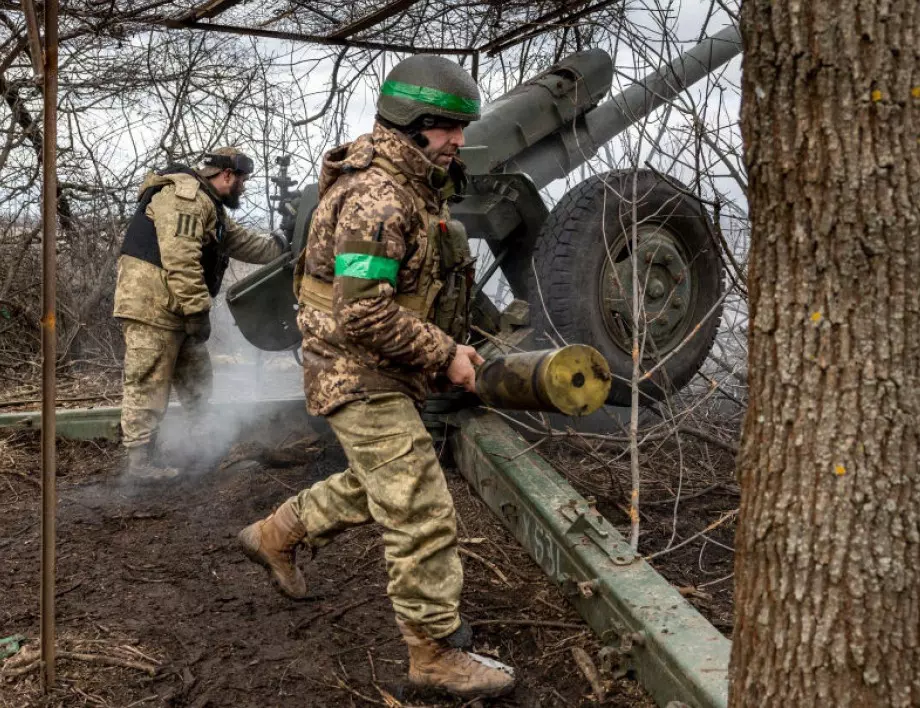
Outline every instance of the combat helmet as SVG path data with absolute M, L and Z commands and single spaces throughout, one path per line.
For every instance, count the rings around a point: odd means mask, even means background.
M 476 83 L 467 71 L 454 62 L 445 58 L 431 55 L 414 55 L 400 62 L 388 73 L 380 91 L 377 107 L 378 115 L 395 126 L 406 127 L 423 116 L 428 116 L 466 123 L 480 119 L 480 93 Z

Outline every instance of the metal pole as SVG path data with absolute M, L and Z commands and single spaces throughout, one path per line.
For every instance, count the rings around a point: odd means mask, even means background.
M 56 281 L 57 183 L 56 168 L 58 49 L 58 0 L 47 0 L 44 7 L 45 43 L 43 81 L 44 104 L 42 156 L 43 183 L 42 196 L 42 311 L 41 328 L 42 350 L 42 423 L 41 446 L 42 479 L 41 558 L 41 595 L 40 608 L 42 677 L 45 692 L 50 691 L 55 679 L 55 533 L 56 487 L 55 405 L 56 399 Z

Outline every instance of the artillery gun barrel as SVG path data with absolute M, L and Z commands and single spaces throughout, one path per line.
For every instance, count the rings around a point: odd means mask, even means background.
M 506 163 L 505 172 L 522 172 L 528 175 L 538 188 L 543 188 L 556 179 L 564 177 L 596 154 L 600 147 L 711 72 L 725 64 L 742 52 L 740 32 L 735 25 L 730 25 L 714 35 L 704 40 L 661 69 L 651 73 L 642 80 L 606 102 L 586 112 L 584 116 L 566 129 L 547 136 L 523 150 Z
M 464 132 L 466 145 L 488 147 L 488 170 L 499 168 L 522 151 L 546 137 L 554 134 L 598 104 L 609 91 L 612 83 L 613 68 L 610 56 L 602 49 L 591 49 L 569 55 L 545 71 L 521 84 L 484 107 L 481 119 L 469 125 Z
M 587 415 L 599 409 L 605 402 L 609 393 L 612 378 L 608 363 L 600 352 L 588 345 L 576 344 L 556 349 L 508 354 L 488 360 L 477 370 L 476 393 L 485 405 L 506 409 L 555 412 L 576 416 Z

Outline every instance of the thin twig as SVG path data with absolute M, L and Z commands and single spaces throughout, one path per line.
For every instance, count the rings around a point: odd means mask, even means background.
M 0 473 L 5 474 L 13 475 L 21 478 L 31 483 L 41 489 L 41 485 L 40 481 L 25 473 L 14 470 L 0 470 Z
M 559 332 L 551 318 L 547 309 L 540 284 L 540 280 L 536 269 L 534 257 L 532 255 L 531 260 L 532 272 L 533 270 L 534 278 L 542 308 L 547 320 L 558 338 L 564 345 L 568 344 Z
M 740 510 L 736 509 L 727 513 L 701 531 L 689 537 L 680 543 L 670 547 L 644 557 L 644 561 L 649 561 L 655 558 L 671 552 L 680 548 L 720 526 L 726 521 L 736 516 Z
M 499 348 L 521 352 L 525 350 L 511 343 L 506 341 L 499 337 L 489 333 L 475 325 L 471 325 L 470 329 L 485 338 Z
M 655 364 L 652 368 L 645 372 L 640 381 L 644 381 L 650 378 L 665 364 L 687 344 L 698 333 L 709 318 L 721 307 L 731 291 L 727 289 L 717 301 L 712 306 L 704 316 L 684 338 L 677 346 Z
M 630 384 L 631 399 L 630 410 L 629 437 L 630 465 L 632 487 L 629 500 L 630 538 L 630 546 L 634 552 L 638 551 L 640 527 L 639 501 L 641 477 L 640 473 L 638 441 L 639 396 L 641 367 L 639 294 L 638 231 L 637 198 L 631 199 L 631 252 L 633 312 L 632 335 L 632 374 Z M 634 196 L 637 190 L 638 170 L 632 175 L 633 183 L 632 190 Z
M 471 626 L 503 625 L 512 626 L 525 626 L 542 627 L 556 629 L 563 629 L 582 630 L 587 631 L 586 625 L 558 621 L 542 620 L 512 619 L 494 619 L 490 620 L 478 620 L 470 622 Z
M 704 583 L 698 585 L 697 587 L 700 588 L 706 587 L 718 584 L 730 579 L 734 577 L 734 571 L 726 576 Z
M 470 557 L 480 562 L 492 571 L 503 583 L 511 588 L 511 584 L 508 579 L 500 569 L 495 564 L 476 553 L 468 549 L 458 545 L 458 552 L 463 555 Z
M 320 684 L 332 688 L 338 688 L 344 690 L 357 697 L 365 701 L 375 705 L 386 706 L 387 704 L 369 697 L 361 693 L 347 685 L 344 680 L 337 675 L 333 674 L 337 683 L 338 684 Z

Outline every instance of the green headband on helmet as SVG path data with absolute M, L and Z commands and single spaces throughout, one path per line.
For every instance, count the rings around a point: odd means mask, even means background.
M 435 89 L 391 80 L 384 82 L 381 88 L 381 95 L 411 100 L 455 112 L 478 116 L 480 109 L 480 101 L 466 98 Z

